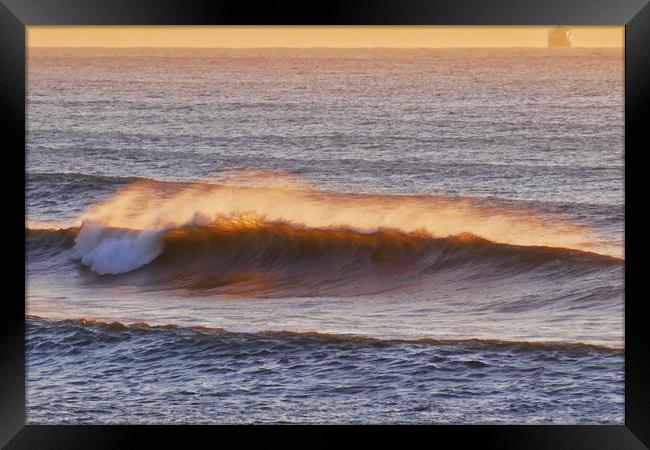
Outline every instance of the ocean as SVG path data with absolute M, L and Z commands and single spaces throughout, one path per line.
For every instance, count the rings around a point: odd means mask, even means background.
M 623 49 L 29 49 L 27 66 L 26 209 L 27 424 L 328 423 L 624 424 L 624 90 Z

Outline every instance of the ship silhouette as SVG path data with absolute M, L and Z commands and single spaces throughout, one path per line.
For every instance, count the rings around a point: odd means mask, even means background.
M 548 31 L 548 48 L 571 48 L 571 33 L 568 27 L 561 26 L 557 26 Z

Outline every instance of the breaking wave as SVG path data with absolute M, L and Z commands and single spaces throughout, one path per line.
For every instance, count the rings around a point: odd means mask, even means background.
M 453 272 L 454 278 L 476 280 L 535 272 L 547 275 L 574 276 L 590 271 L 622 266 L 622 248 L 601 239 L 585 227 L 561 221 L 526 208 L 507 208 L 481 203 L 471 199 L 436 196 L 357 195 L 317 191 L 300 179 L 268 173 L 252 175 L 247 173 L 233 176 L 219 184 L 199 183 L 179 185 L 138 181 L 91 208 L 78 221 L 79 227 L 27 230 L 29 258 L 36 259 L 64 254 L 99 275 L 114 275 L 113 279 L 147 285 L 210 290 L 225 294 L 270 295 L 321 295 L 343 291 L 348 295 L 373 293 L 420 285 L 433 275 Z
M 409 286 L 418 287 L 433 275 L 452 274 L 456 280 L 511 276 L 524 273 L 555 274 L 575 276 L 596 270 L 621 267 L 623 262 L 616 258 L 576 250 L 546 247 L 529 247 L 495 243 L 468 233 L 442 238 L 435 238 L 423 232 L 404 233 L 392 229 L 364 233 L 343 228 L 327 229 L 300 228 L 284 223 L 249 222 L 245 223 L 228 222 L 209 226 L 185 226 L 160 232 L 109 228 L 72 228 L 60 230 L 28 230 L 28 244 L 32 257 L 49 257 L 63 253 L 100 275 L 113 275 L 115 281 L 135 281 L 139 284 L 218 291 L 225 294 L 272 295 L 314 295 L 322 293 L 370 294 Z

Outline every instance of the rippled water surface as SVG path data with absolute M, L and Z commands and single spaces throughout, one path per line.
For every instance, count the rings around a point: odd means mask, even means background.
M 623 423 L 623 287 L 624 241 L 623 52 L 609 49 L 311 50 L 30 49 L 28 57 L 27 218 L 28 422 L 45 423 Z

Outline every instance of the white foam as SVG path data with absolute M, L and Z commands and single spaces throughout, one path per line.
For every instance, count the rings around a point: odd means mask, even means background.
M 164 230 L 149 230 L 137 231 L 109 229 L 98 224 L 84 223 L 77 237 L 74 249 L 75 255 L 85 265 L 98 274 L 116 274 L 128 272 L 139 268 L 149 263 L 162 253 L 162 245 L 161 236 Z

